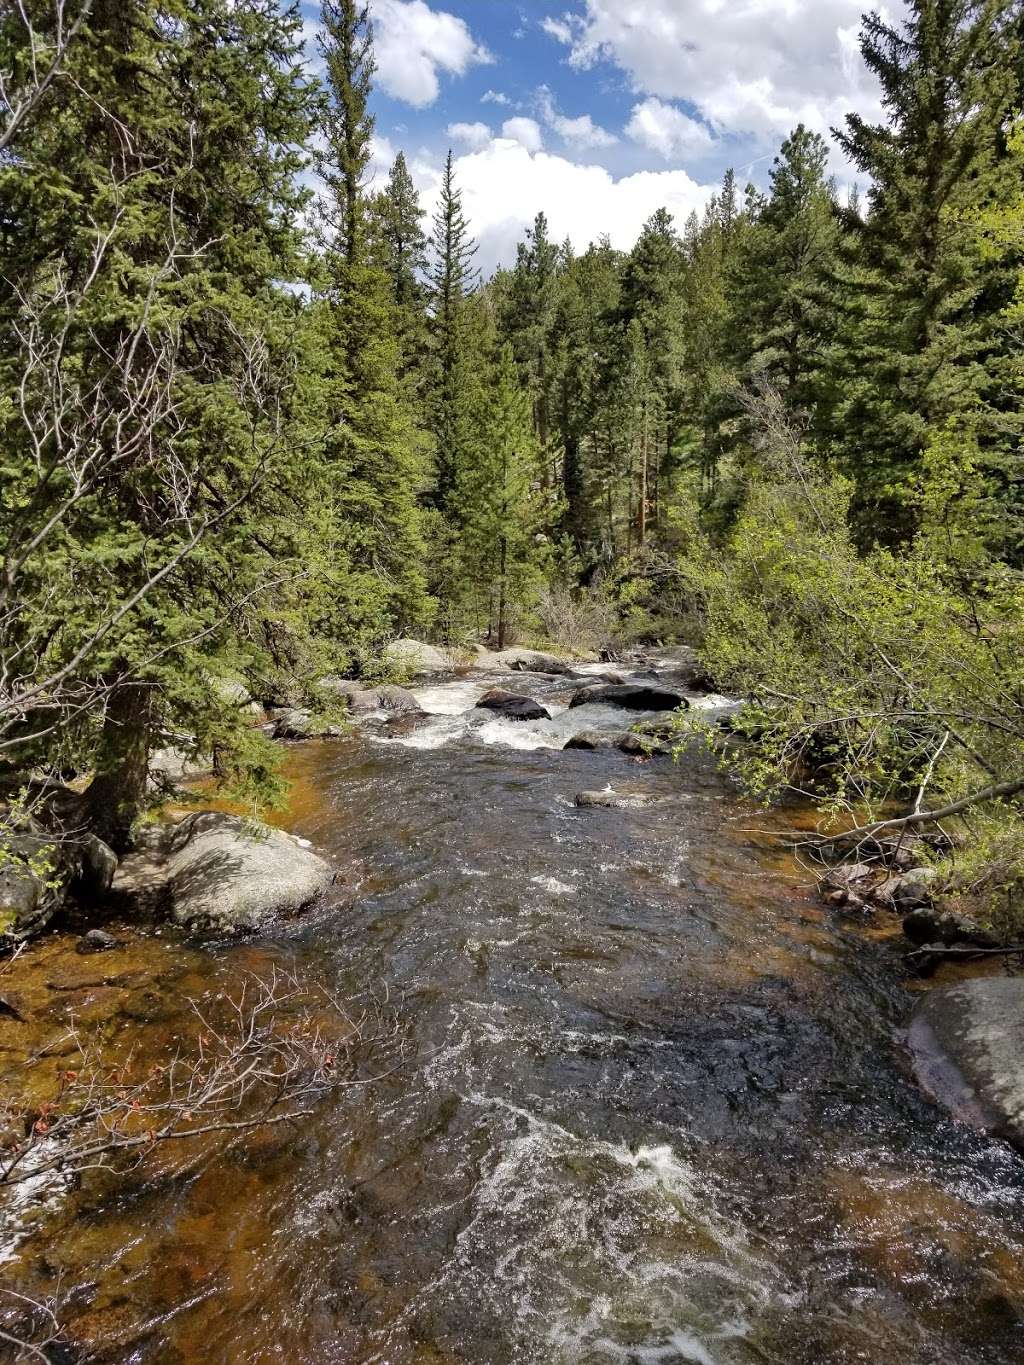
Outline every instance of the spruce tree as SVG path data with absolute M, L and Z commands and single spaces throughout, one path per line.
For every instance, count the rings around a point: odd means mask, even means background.
M 834 331 L 836 301 L 832 275 L 842 236 L 833 182 L 825 175 L 829 149 L 821 137 L 799 125 L 783 144 L 770 172 L 770 189 L 731 264 L 728 285 L 730 311 L 729 348 L 740 382 L 766 381 L 780 390 L 787 412 L 800 427 L 808 426 L 821 396 L 822 378 Z
M 870 179 L 867 216 L 853 222 L 856 250 L 840 282 L 848 296 L 832 426 L 834 444 L 858 481 L 858 514 L 863 536 L 900 541 L 913 532 L 914 480 L 931 433 L 986 398 L 990 383 L 990 359 L 998 343 L 992 326 L 1012 287 L 1003 262 L 986 260 L 969 225 L 972 214 L 1001 202 L 1011 190 L 1005 175 L 1005 126 L 1021 101 L 1019 7 L 1015 0 L 911 0 L 907 22 L 898 26 L 873 13 L 865 19 L 861 42 L 863 58 L 880 83 L 888 122 L 876 126 L 853 114 L 838 137 L 844 152 Z
M 511 344 L 503 345 L 485 400 L 479 459 L 462 471 L 459 490 L 463 509 L 463 566 L 469 584 L 487 600 L 489 634 L 499 650 L 506 646 L 517 614 L 527 605 L 536 582 L 537 544 L 540 513 L 534 485 L 537 478 L 539 451 L 534 433 L 529 395 L 521 388 Z
M 302 458 L 292 422 L 294 301 L 276 285 L 298 272 L 296 221 L 305 198 L 296 185 L 313 99 L 301 73 L 298 20 L 267 0 L 238 9 L 227 0 L 181 0 L 170 8 L 150 0 L 98 0 L 68 56 L 67 78 L 53 84 L 39 113 L 0 170 L 0 219 L 13 240 L 0 301 L 0 368 L 5 386 L 23 383 L 27 408 L 0 412 L 0 444 L 9 499 L 4 507 L 7 584 L 16 583 L 22 607 L 3 643 L 32 659 L 38 677 L 57 679 L 45 695 L 62 719 L 44 732 L 44 758 L 96 770 L 88 796 L 94 827 L 116 847 L 124 847 L 145 797 L 149 749 L 182 732 L 223 757 L 251 745 L 209 681 L 233 655 L 231 623 L 253 601 L 277 557 L 280 497 Z M 45 442 L 42 465 L 25 459 L 26 439 L 52 423 L 53 384 L 63 391 L 62 439 Z
M 478 247 L 471 237 L 454 176 L 452 151 L 448 152 L 431 239 L 431 321 L 434 386 L 431 421 L 435 445 L 435 473 L 432 500 L 436 510 L 458 519 L 454 497 L 461 470 L 469 456 L 472 441 L 470 405 L 467 400 L 469 372 L 474 362 L 469 350 L 464 304 L 478 277 L 471 263 Z
M 379 628 L 404 631 L 429 620 L 430 604 L 425 591 L 423 525 L 418 501 L 425 483 L 424 444 L 413 418 L 409 397 L 399 380 L 400 353 L 388 275 L 368 258 L 366 175 L 374 120 L 368 108 L 374 62 L 368 9 L 354 0 L 325 0 L 321 44 L 327 75 L 327 103 L 322 125 L 323 147 L 319 161 L 325 186 L 321 218 L 324 226 L 323 285 L 320 307 L 325 364 L 319 398 L 320 411 L 328 429 L 326 457 L 332 472 L 333 500 L 346 553 L 365 578 L 369 596 L 380 608 Z
M 403 153 L 399 151 L 392 166 L 386 186 L 371 199 L 371 232 L 376 261 L 389 280 L 403 375 L 423 366 L 426 333 L 426 294 L 425 279 L 428 262 L 426 236 L 422 227 L 423 211 Z

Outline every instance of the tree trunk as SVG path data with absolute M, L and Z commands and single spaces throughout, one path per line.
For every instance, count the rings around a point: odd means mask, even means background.
M 506 588 L 507 558 L 508 541 L 506 537 L 502 535 L 500 543 L 500 565 L 497 648 L 501 652 L 505 647 L 507 597 Z
M 130 848 L 132 825 L 145 806 L 152 725 L 152 688 L 138 683 L 120 683 L 114 685 L 107 703 L 96 773 L 86 793 L 89 822 L 91 829 L 119 854 Z
M 637 540 L 638 548 L 643 548 L 646 537 L 647 521 L 649 441 L 648 436 L 648 410 L 645 402 L 643 414 L 640 461 L 638 510 L 637 511 Z

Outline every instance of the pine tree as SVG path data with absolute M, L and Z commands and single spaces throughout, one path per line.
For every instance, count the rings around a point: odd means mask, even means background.
M 351 0 L 326 0 L 321 45 L 327 71 L 328 99 L 322 129 L 324 148 L 319 161 L 326 188 L 321 217 L 327 232 L 323 264 L 327 280 L 321 304 L 325 369 L 318 403 L 328 429 L 326 456 L 333 473 L 333 500 L 352 561 L 366 577 L 368 589 L 382 611 L 381 625 L 402 631 L 430 618 L 430 604 L 425 593 L 423 524 L 418 500 L 425 484 L 424 447 L 399 377 L 400 354 L 388 275 L 368 258 L 365 178 L 374 123 L 367 107 L 374 67 L 372 33 L 366 7 Z
M 395 315 L 395 329 L 401 353 L 401 368 L 403 375 L 423 366 L 426 332 L 426 295 L 425 278 L 428 262 L 426 237 L 422 225 L 423 211 L 403 153 L 399 152 L 394 161 L 386 187 L 372 198 L 370 205 L 372 223 L 371 230 L 375 260 L 388 278 Z
M 464 521 L 462 540 L 464 571 L 468 581 L 488 602 L 489 633 L 499 650 L 507 644 L 516 613 L 529 598 L 535 579 L 539 510 L 533 486 L 538 474 L 538 448 L 534 433 L 529 395 L 521 388 L 512 347 L 504 344 L 486 398 L 480 454 L 476 464 L 463 469 L 459 489 Z
M 62 721 L 43 730 L 45 758 L 96 771 L 88 799 L 95 828 L 120 849 L 145 798 L 150 747 L 182 731 L 222 754 L 251 747 L 234 716 L 212 694 L 210 679 L 233 653 L 231 622 L 246 612 L 278 557 L 280 495 L 304 457 L 294 448 L 295 301 L 275 283 L 296 276 L 298 237 L 294 226 L 305 198 L 296 185 L 313 97 L 301 74 L 298 21 L 269 0 L 237 10 L 228 0 L 180 0 L 168 24 L 167 7 L 148 0 L 98 0 L 68 57 L 68 79 L 58 82 L 0 173 L 0 218 L 17 244 L 9 257 L 0 304 L 0 370 L 5 388 L 18 378 L 28 399 L 25 409 L 0 411 L 0 453 L 10 500 L 5 505 L 6 583 L 19 594 L 21 610 L 3 644 L 30 659 Z M 26 440 L 51 425 L 53 384 L 63 392 L 62 438 L 44 442 L 41 465 L 25 459 Z
M 992 326 L 1011 289 L 1003 263 L 986 260 L 967 222 L 974 212 L 1000 202 L 1009 190 L 1004 174 L 1006 121 L 1020 104 L 1019 6 L 1012 0 L 911 0 L 907 22 L 898 27 L 873 14 L 866 18 L 860 42 L 865 61 L 880 82 L 888 123 L 876 126 L 853 114 L 838 139 L 846 154 L 870 179 L 867 216 L 853 222 L 857 250 L 840 281 L 848 296 L 841 363 L 834 380 L 837 393 L 832 436 L 858 481 L 860 522 L 864 536 L 904 540 L 913 530 L 913 484 L 929 434 L 985 398 L 990 382 L 989 358 L 998 344 Z
M 767 381 L 780 390 L 787 412 L 798 426 L 806 427 L 814 413 L 821 393 L 821 381 L 833 336 L 836 305 L 832 274 L 841 235 L 834 185 L 825 173 L 829 151 L 823 139 L 800 124 L 784 142 L 770 174 L 770 190 L 731 264 L 728 289 L 731 316 L 729 348 L 741 382 Z
M 471 237 L 454 177 L 453 156 L 448 152 L 431 239 L 431 321 L 434 375 L 434 397 L 431 423 L 435 442 L 435 482 L 432 501 L 438 511 L 454 514 L 453 500 L 462 467 L 469 456 L 471 416 L 467 399 L 467 379 L 473 360 L 469 352 L 464 303 L 477 278 L 471 263 L 478 247 Z

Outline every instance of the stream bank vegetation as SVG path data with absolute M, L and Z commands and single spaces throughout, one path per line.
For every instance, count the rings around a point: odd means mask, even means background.
M 833 137 L 867 189 L 842 196 L 828 172 L 830 145 L 802 124 L 782 144 L 763 189 L 726 177 L 703 211 L 680 223 L 658 210 L 627 253 L 599 235 L 583 252 L 555 239 L 541 210 L 509 263 L 483 279 L 451 155 L 430 222 L 401 153 L 383 182 L 372 180 L 374 54 L 369 9 L 353 0 L 323 0 L 316 76 L 296 10 L 274 0 L 23 0 L 0 15 L 0 466 L 3 484 L 0 590 L 0 759 L 6 799 L 3 931 L 11 944 L 48 921 L 60 888 L 130 849 L 153 801 L 155 756 L 211 765 L 220 783 L 255 809 L 281 797 L 280 750 L 260 727 L 265 707 L 316 707 L 324 679 L 386 680 L 390 640 L 429 637 L 451 654 L 475 644 L 547 643 L 615 655 L 648 641 L 697 642 L 714 685 L 749 699 L 738 771 L 766 798 L 810 774 L 825 816 L 852 821 L 866 837 L 941 831 L 948 891 L 1009 935 L 1023 914 L 1020 431 L 1024 151 L 1020 7 L 1017 0 L 911 0 L 903 23 L 866 16 L 861 50 L 883 93 L 883 123 L 850 116 Z M 83 791 L 73 827 L 48 820 L 54 783 Z M 56 874 L 39 862 L 50 838 Z

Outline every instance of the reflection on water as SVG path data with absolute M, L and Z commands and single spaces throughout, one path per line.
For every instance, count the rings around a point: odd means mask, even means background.
M 762 833 L 769 817 L 743 810 L 699 747 L 678 762 L 637 763 L 616 752 L 551 751 L 573 728 L 623 728 L 623 715 L 585 706 L 568 713 L 564 681 L 516 678 L 513 685 L 545 700 L 554 719 L 522 726 L 467 712 L 491 680 L 467 680 L 418 692 L 434 719 L 401 743 L 361 737 L 294 748 L 292 827 L 331 853 L 344 874 L 334 901 L 274 939 L 241 946 L 146 937 L 101 958 L 77 958 L 59 935 L 32 951 L 19 978 L 26 1023 L 0 1023 L 5 1082 L 44 1094 L 70 1010 L 104 1031 L 110 1045 L 157 1057 L 173 1044 L 186 998 L 224 991 L 244 972 L 282 963 L 347 994 L 386 980 L 399 999 L 410 1063 L 353 1100 L 330 1102 L 311 1123 L 147 1165 L 117 1185 L 92 1181 L 51 1215 L 0 1271 L 28 1293 L 61 1292 L 78 1358 L 114 1362 L 344 1362 L 595 1365 L 828 1365 L 832 1362 L 1001 1365 L 1024 1357 L 1024 1161 L 939 1114 L 911 1081 L 897 1036 L 912 998 L 888 944 L 828 915 Z M 574 792 L 613 783 L 665 797 L 645 810 L 576 810 Z

